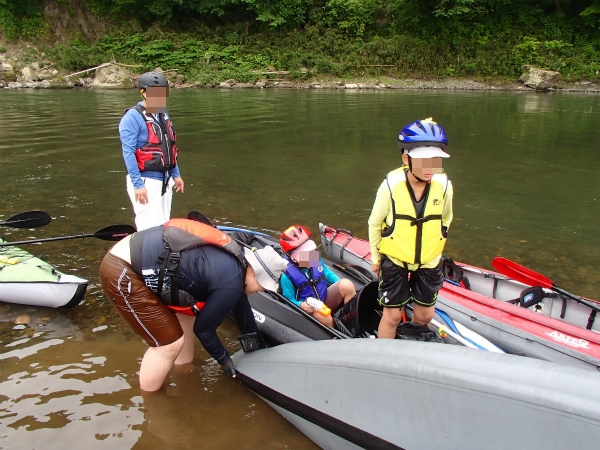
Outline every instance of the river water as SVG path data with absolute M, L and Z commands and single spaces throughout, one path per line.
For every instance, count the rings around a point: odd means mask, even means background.
M 493 256 L 505 256 L 544 274 L 565 290 L 600 299 L 600 241 L 597 230 L 600 223 L 600 97 L 595 95 L 494 92 L 246 90 L 172 90 L 168 103 L 178 131 L 181 170 L 186 193 L 174 195 L 172 216 L 182 216 L 197 208 L 220 224 L 249 227 L 275 235 L 293 223 L 303 223 L 315 232 L 319 221 L 366 236 L 367 220 L 377 189 L 387 172 L 400 165 L 395 136 L 404 124 L 432 115 L 446 130 L 450 143 L 445 169 L 455 186 L 454 218 L 445 252 L 456 260 L 490 269 Z M 89 449 L 212 449 L 216 448 L 313 449 L 312 443 L 239 383 L 224 376 L 198 343 L 195 363 L 172 374 L 167 390 L 142 396 L 137 383 L 137 370 L 146 345 L 124 325 L 103 297 L 97 276 L 99 263 L 111 243 L 90 238 L 31 245 L 26 248 L 62 270 L 91 280 L 84 302 L 73 310 L 53 310 L 0 303 L 0 449 L 47 449 L 77 446 Z M 117 128 L 124 110 L 138 101 L 135 91 L 2 91 L 0 96 L 3 118 L 0 130 L 1 185 L 0 218 L 31 209 L 46 210 L 55 220 L 48 226 L 33 230 L 1 229 L 7 241 L 89 233 L 111 224 L 134 222 L 125 187 L 125 174 Z M 220 329 L 220 336 L 232 352 L 238 348 L 236 326 L 228 320 Z

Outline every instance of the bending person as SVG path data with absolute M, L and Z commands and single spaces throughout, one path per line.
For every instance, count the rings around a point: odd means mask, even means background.
M 315 251 L 317 247 L 314 241 L 310 239 L 311 233 L 302 225 L 293 225 L 282 233 L 280 237 L 280 245 L 290 259 L 290 263 L 280 280 L 281 292 L 286 298 L 319 321 L 329 327 L 333 327 L 333 319 L 331 315 L 324 315 L 307 303 L 308 297 L 312 297 L 322 302 L 333 311 L 351 300 L 357 294 L 354 285 L 350 280 L 340 278 L 322 263 L 319 256 L 319 252 Z
M 242 333 L 248 335 L 258 331 L 247 295 L 266 290 L 276 291 L 278 279 L 288 264 L 271 246 L 258 250 L 243 249 L 226 234 L 208 225 L 186 219 L 173 219 L 166 224 L 136 233 L 117 243 L 105 256 L 100 267 L 100 278 L 105 293 L 121 316 L 137 334 L 144 338 L 150 347 L 143 357 L 140 370 L 140 388 L 146 392 L 160 389 L 173 365 L 191 363 L 194 355 L 194 335 L 198 338 L 205 349 L 222 367 L 227 374 L 235 377 L 235 370 L 229 354 L 217 336 L 216 329 L 232 310 Z

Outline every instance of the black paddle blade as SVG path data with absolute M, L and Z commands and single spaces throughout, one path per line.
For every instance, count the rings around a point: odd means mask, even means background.
M 202 213 L 198 211 L 195 210 L 188 212 L 187 219 L 192 220 L 214 227 L 213 223 Z
M 108 241 L 119 241 L 125 237 L 136 232 L 137 231 L 134 226 L 122 224 L 120 225 L 111 225 L 95 232 L 92 236 L 96 238 Z
M 51 219 L 50 215 L 45 212 L 41 211 L 30 211 L 17 214 L 0 223 L 1 226 L 8 226 L 16 228 L 33 228 L 42 227 L 50 223 Z

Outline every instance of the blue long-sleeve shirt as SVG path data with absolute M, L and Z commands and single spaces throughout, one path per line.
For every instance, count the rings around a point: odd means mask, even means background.
M 141 114 L 134 109 L 129 109 L 122 118 L 119 125 L 119 130 L 122 146 L 123 156 L 127 170 L 130 176 L 135 189 L 140 189 L 144 187 L 142 177 L 160 180 L 163 180 L 163 173 L 158 171 L 140 171 L 135 156 L 135 150 L 143 146 L 148 140 L 148 130 L 145 122 Z M 171 170 L 171 175 L 174 179 L 180 177 L 178 165 Z M 157 115 L 157 120 L 160 120 L 160 115 Z M 141 101 L 138 105 L 143 106 Z
M 296 299 L 296 290 L 293 284 L 288 276 L 284 273 L 280 278 L 280 284 L 282 295 L 292 302 L 298 306 L 300 306 L 300 303 L 306 299 Z M 329 286 L 335 283 L 341 279 L 334 273 L 321 261 L 321 264 L 323 268 L 323 274 L 328 285 Z M 306 268 L 299 268 L 303 273 L 310 278 L 310 270 Z

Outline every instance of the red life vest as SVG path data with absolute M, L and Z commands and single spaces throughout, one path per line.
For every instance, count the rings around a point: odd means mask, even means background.
M 136 149 L 135 156 L 140 171 L 150 171 L 167 172 L 173 169 L 177 163 L 178 149 L 176 145 L 176 134 L 172 122 L 167 115 L 163 115 L 162 127 L 160 122 L 141 105 L 137 105 L 132 108 L 140 113 L 146 124 L 148 131 L 148 141 L 140 148 Z

